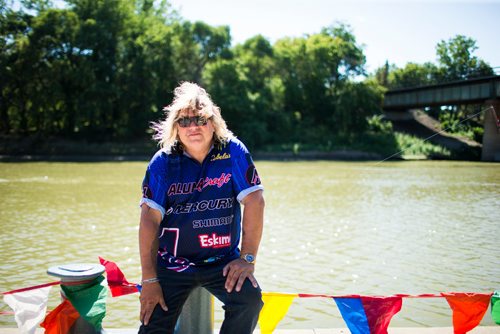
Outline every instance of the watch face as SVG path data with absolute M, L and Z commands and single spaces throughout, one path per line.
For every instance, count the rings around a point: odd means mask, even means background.
M 245 254 L 244 257 L 243 257 L 246 262 L 250 263 L 254 262 L 255 258 L 253 255 L 249 254 Z

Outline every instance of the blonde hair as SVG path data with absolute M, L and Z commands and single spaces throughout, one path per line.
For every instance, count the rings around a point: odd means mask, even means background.
M 221 115 L 220 108 L 214 104 L 209 95 L 204 89 L 195 83 L 188 82 L 184 82 L 174 89 L 174 98 L 172 103 L 163 109 L 166 113 L 166 119 L 160 122 L 153 123 L 151 128 L 155 131 L 153 139 L 157 140 L 160 146 L 170 153 L 173 147 L 179 143 L 178 134 L 176 123 L 180 117 L 181 112 L 185 110 L 191 110 L 197 115 L 202 116 L 211 121 L 215 131 L 214 136 L 215 141 L 222 143 L 228 142 L 234 135 L 227 127 L 226 123 Z

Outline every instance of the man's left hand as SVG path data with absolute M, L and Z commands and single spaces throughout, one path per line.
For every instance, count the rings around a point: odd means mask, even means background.
M 248 263 L 242 259 L 235 259 L 226 265 L 223 269 L 223 274 L 226 279 L 225 287 L 229 294 L 232 292 L 233 288 L 235 288 L 236 292 L 239 292 L 246 278 L 248 278 L 254 287 L 257 288 L 258 284 L 253 274 L 255 269 L 254 264 Z

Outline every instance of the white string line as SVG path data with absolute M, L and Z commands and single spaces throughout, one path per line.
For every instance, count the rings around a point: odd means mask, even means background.
M 478 115 L 483 112 L 490 110 L 495 111 L 493 107 L 494 106 L 488 106 L 490 107 L 481 110 L 477 113 L 470 116 L 459 122 L 458 124 L 460 124 Z M 415 144 L 413 144 L 404 149 L 403 149 L 380 161 L 375 164 L 376 165 L 386 161 L 395 156 L 398 155 L 412 147 Z M 450 126 L 424 139 L 423 142 L 425 142 L 438 135 L 448 130 L 453 126 Z M 495 117 L 496 119 L 496 115 L 495 113 Z M 499 121 L 495 122 L 498 123 L 498 122 Z

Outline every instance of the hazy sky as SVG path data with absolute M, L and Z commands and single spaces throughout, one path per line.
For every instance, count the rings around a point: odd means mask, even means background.
M 222 25 L 230 26 L 233 44 L 240 43 L 253 36 L 261 34 L 273 43 L 278 39 L 287 36 L 298 37 L 319 32 L 323 28 L 339 21 L 350 25 L 358 43 L 362 45 L 367 59 L 367 68 L 369 72 L 384 64 L 386 60 L 402 68 L 408 62 L 424 63 L 436 61 L 435 47 L 439 41 L 449 39 L 459 34 L 475 39 L 478 47 L 475 55 L 489 63 L 493 67 L 499 67 L 496 71 L 500 74 L 500 0 L 492 1 L 484 1 L 408 0 L 404 1 L 354 0 L 347 1 L 331 0 L 246 0 L 170 0 L 171 4 L 179 11 L 182 17 L 190 21 L 203 21 L 213 26 Z

